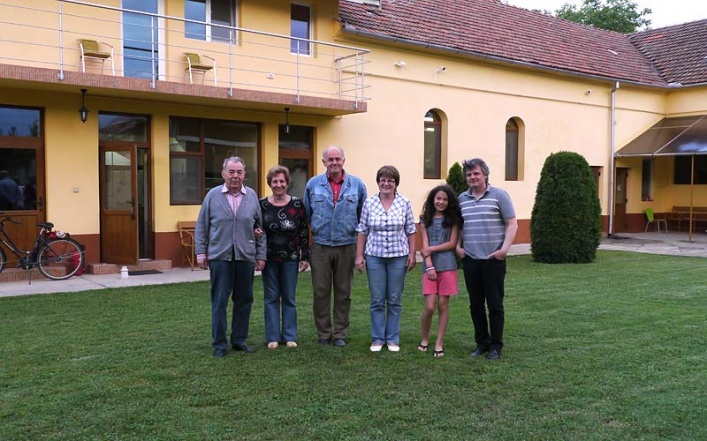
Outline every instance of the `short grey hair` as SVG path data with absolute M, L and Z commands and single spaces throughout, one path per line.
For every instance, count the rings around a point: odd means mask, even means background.
M 478 166 L 485 177 L 486 182 L 488 185 L 488 179 L 490 172 L 490 170 L 487 164 L 483 159 L 479 158 L 474 158 L 472 159 L 464 160 L 462 164 L 464 174 L 466 175 L 466 172 Z
M 344 149 L 340 147 L 333 145 L 331 145 L 324 150 L 322 154 L 322 158 L 323 160 L 326 159 L 326 155 L 330 150 L 335 149 L 339 150 L 340 151 L 343 158 L 345 158 L 345 156 Z
M 237 162 L 242 164 L 245 169 L 246 165 L 243 159 L 237 156 L 230 156 L 232 157 L 227 157 L 224 161 L 222 166 L 222 170 L 225 171 L 228 163 L 231 162 Z

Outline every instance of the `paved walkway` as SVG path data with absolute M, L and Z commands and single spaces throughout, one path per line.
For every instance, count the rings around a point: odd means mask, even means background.
M 26 281 L 0 283 L 0 297 L 5 297 L 36 294 L 42 294 L 135 286 L 209 280 L 209 272 L 205 270 L 192 270 L 188 268 L 174 268 L 158 274 L 132 276 L 122 279 L 119 274 L 99 275 L 87 274 L 62 281 L 53 281 L 45 279 L 32 280 L 31 285 Z M 661 233 L 617 234 L 611 239 L 605 238 L 599 248 L 601 250 L 617 250 L 657 254 L 699 257 L 707 257 L 707 233 L 693 234 L 692 242 L 688 240 L 688 233 L 670 233 Z M 512 246 L 510 255 L 530 254 L 530 244 L 519 244 Z

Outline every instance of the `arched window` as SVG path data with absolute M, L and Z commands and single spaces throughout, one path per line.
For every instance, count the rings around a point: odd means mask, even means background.
M 442 120 L 436 111 L 431 110 L 426 113 L 424 120 L 424 141 L 423 174 L 423 179 L 439 179 L 441 176 L 441 163 L 442 141 Z
M 521 131 L 521 127 L 515 117 L 506 122 L 505 163 L 505 181 L 518 181 L 522 180 L 522 167 L 523 157 Z

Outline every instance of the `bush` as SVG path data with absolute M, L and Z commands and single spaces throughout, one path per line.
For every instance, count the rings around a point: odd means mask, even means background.
M 455 194 L 458 195 L 465 191 L 469 188 L 464 175 L 463 170 L 460 164 L 457 162 L 450 167 L 446 181 L 447 184 L 453 189 Z
M 548 263 L 588 263 L 594 261 L 601 238 L 601 210 L 594 177 L 588 163 L 581 155 L 571 152 L 559 152 L 550 155 L 544 164 L 538 186 L 530 223 L 531 243 L 532 258 L 537 262 Z

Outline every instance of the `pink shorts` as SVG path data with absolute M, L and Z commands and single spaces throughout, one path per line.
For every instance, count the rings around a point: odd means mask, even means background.
M 458 294 L 458 270 L 450 270 L 448 271 L 444 271 L 437 273 L 437 280 L 431 281 L 424 272 L 423 275 L 423 295 L 429 295 L 433 294 L 443 296 L 452 296 Z

